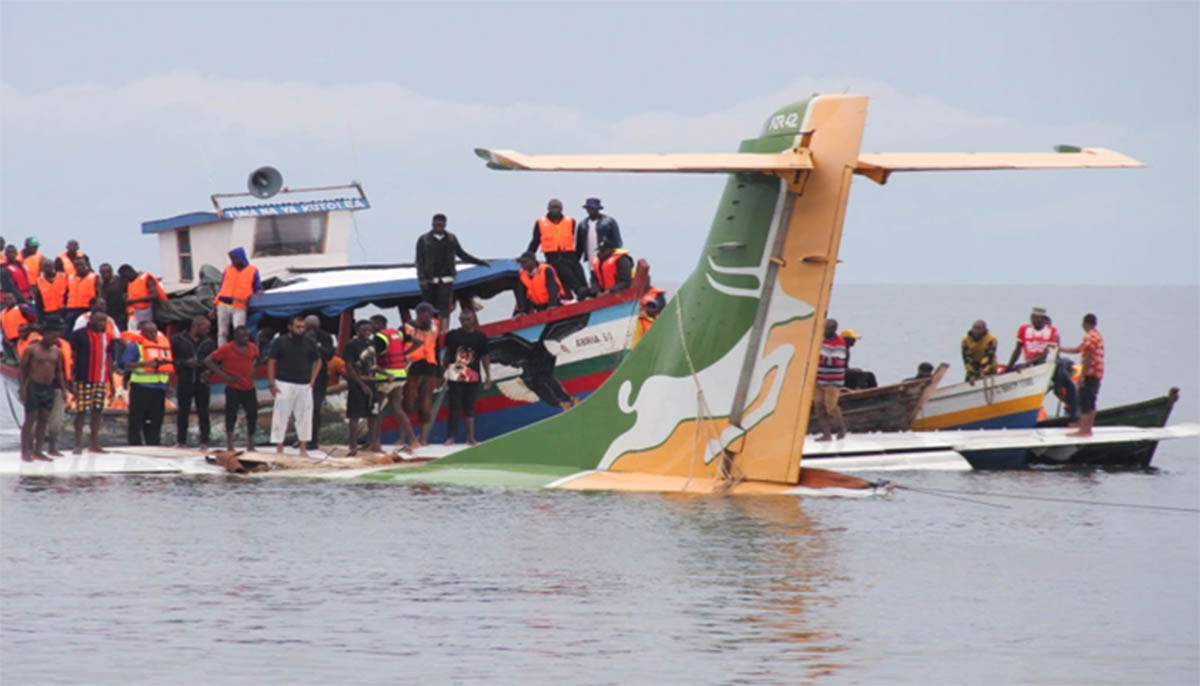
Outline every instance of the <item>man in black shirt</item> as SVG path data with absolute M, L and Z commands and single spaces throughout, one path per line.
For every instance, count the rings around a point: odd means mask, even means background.
M 445 345 L 442 356 L 442 366 L 446 369 L 445 378 L 448 383 L 449 411 L 446 445 L 454 445 L 457 438 L 457 427 L 459 412 L 465 418 L 467 441 L 468 445 L 475 445 L 474 422 L 474 408 L 481 381 L 486 389 L 491 386 L 491 377 L 487 335 L 478 329 L 476 312 L 464 308 L 459 317 L 461 328 L 450 331 L 445 338 Z
M 210 439 L 210 417 L 209 413 L 210 391 L 208 384 L 208 372 L 203 361 L 217 348 L 208 334 L 211 324 L 206 316 L 196 316 L 188 331 L 179 333 L 170 339 L 177 379 L 177 395 L 176 448 L 186 448 L 190 411 L 194 400 L 196 408 L 200 432 L 200 450 L 206 450 Z
M 102 263 L 99 267 L 100 282 L 98 286 L 98 294 L 106 301 L 106 312 L 115 322 L 120 331 L 125 331 L 127 318 L 126 309 L 126 293 L 128 284 L 125 278 L 115 274 L 111 263 Z
M 347 390 L 346 412 L 349 428 L 349 456 L 357 455 L 358 446 L 358 425 L 360 419 L 366 419 L 368 429 L 367 452 L 381 452 L 381 423 L 380 404 L 376 388 L 377 374 L 380 357 L 387 352 L 387 344 L 384 338 L 375 335 L 375 328 L 369 320 L 361 320 L 355 324 L 356 337 L 346 344 L 342 355 L 346 364 Z
M 312 436 L 308 446 L 309 449 L 316 449 L 321 417 L 321 410 L 326 394 L 329 378 L 327 365 L 335 351 L 335 342 L 332 335 L 320 328 L 320 318 L 315 315 L 308 315 L 304 320 L 307 334 L 316 348 L 319 356 L 321 367 L 313 386 Z
M 441 314 L 441 322 L 443 331 L 447 327 L 452 298 L 454 278 L 456 274 L 456 258 L 481 266 L 489 266 L 488 262 L 467 253 L 460 245 L 455 235 L 446 231 L 446 215 L 438 213 L 432 217 L 432 230 L 420 236 L 416 243 L 416 268 L 423 301 L 431 303 Z
M 320 369 L 320 358 L 315 345 L 306 334 L 304 320 L 299 316 L 291 318 L 288 333 L 278 336 L 273 343 L 269 356 L 267 374 L 274 403 L 271 428 L 271 440 L 276 446 L 276 452 L 282 453 L 289 418 L 294 419 L 295 429 L 300 441 L 299 451 L 301 456 L 308 457 L 307 446 L 312 437 L 312 388 Z

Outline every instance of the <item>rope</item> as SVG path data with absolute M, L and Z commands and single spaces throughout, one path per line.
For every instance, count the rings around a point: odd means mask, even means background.
M 1011 506 L 998 504 L 956 496 L 948 495 L 932 490 L 923 489 L 897 484 L 892 485 L 897 489 L 906 490 L 937 497 L 967 502 L 974 504 L 1004 509 L 1012 509 Z
M 708 440 L 719 439 L 719 433 L 715 430 L 713 418 L 693 360 L 687 343 L 683 321 L 683 289 L 676 294 L 676 323 L 681 345 L 689 370 L 690 375 L 696 387 L 697 395 L 696 429 L 693 436 L 693 459 L 689 461 L 689 474 L 681 490 L 685 490 L 694 478 L 694 470 L 697 457 L 703 459 L 702 448 L 706 448 Z M 722 462 L 721 470 L 723 479 L 729 484 L 727 488 L 732 487 L 729 475 L 726 473 Z M 701 444 L 702 431 L 705 435 Z
M 1200 508 L 1111 502 L 1064 498 L 980 491 L 961 491 L 946 489 L 926 489 L 932 494 L 955 494 L 1037 501 L 1125 508 L 1196 513 L 1200 513 Z M 905 487 L 897 486 L 897 488 L 906 488 L 910 490 L 918 490 L 911 487 Z

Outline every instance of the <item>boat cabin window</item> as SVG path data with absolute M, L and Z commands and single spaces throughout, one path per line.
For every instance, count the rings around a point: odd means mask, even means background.
M 259 257 L 317 254 L 324 254 L 327 228 L 327 212 L 307 214 L 261 217 L 257 218 L 254 236 L 253 255 Z
M 192 251 L 190 243 L 190 232 L 188 228 L 183 228 L 176 231 L 176 237 L 179 266 L 180 281 L 186 282 L 193 280 L 193 272 Z

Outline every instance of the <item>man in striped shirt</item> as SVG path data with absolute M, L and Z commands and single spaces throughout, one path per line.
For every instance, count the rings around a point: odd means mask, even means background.
M 1081 437 L 1091 437 L 1096 411 L 1096 401 L 1105 367 L 1105 351 L 1104 340 L 1097 328 L 1098 321 L 1095 314 L 1089 313 L 1084 316 L 1082 323 L 1084 338 L 1079 346 L 1061 348 L 1060 352 L 1081 354 L 1081 381 L 1079 389 L 1079 403 L 1080 417 L 1077 431 L 1067 435 Z
M 826 320 L 824 338 L 820 349 L 816 388 L 814 393 L 813 410 L 821 425 L 822 435 L 816 440 L 823 441 L 832 440 L 831 429 L 831 417 L 838 423 L 838 439 L 844 438 L 846 434 L 846 426 L 839 407 L 839 397 L 845 382 L 848 349 L 845 340 L 837 334 L 838 322 L 831 318 Z

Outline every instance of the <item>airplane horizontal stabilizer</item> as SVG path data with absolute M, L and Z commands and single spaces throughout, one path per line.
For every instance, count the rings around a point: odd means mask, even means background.
M 621 154 L 537 155 L 531 155 L 509 150 L 490 150 L 478 148 L 474 151 L 490 168 L 544 171 L 676 172 L 695 173 L 762 172 L 809 170 L 813 168 L 811 153 L 804 149 L 795 149 L 779 153 Z
M 1085 148 L 1078 152 L 1022 153 L 883 153 L 861 154 L 854 172 L 867 177 L 883 185 L 893 171 L 978 170 L 1101 168 L 1129 168 L 1144 167 L 1143 163 L 1122 154 L 1102 148 Z

